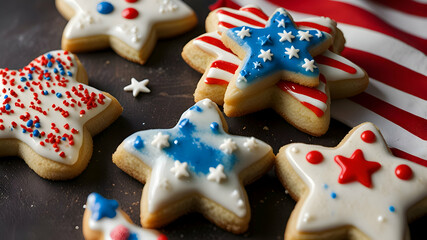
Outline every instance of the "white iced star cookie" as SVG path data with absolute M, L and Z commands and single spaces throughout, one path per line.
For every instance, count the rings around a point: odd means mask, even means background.
M 105 239 L 118 240 L 168 240 L 166 236 L 155 230 L 141 228 L 140 226 L 135 225 L 127 214 L 123 210 L 119 208 L 119 203 L 115 200 L 111 199 L 107 199 L 97 193 L 91 193 L 88 197 L 83 217 L 83 234 L 85 239 L 90 240 L 101 240 Z
M 393 156 L 386 144 L 379 130 L 371 123 L 364 123 L 354 128 L 342 141 L 337 147 L 333 148 L 303 144 L 290 144 L 281 148 L 276 161 L 277 166 L 276 171 L 279 178 L 291 195 L 298 202 L 288 221 L 284 239 L 347 239 L 396 240 L 409 239 L 407 219 L 413 219 L 427 213 L 427 168 L 410 161 Z
M 141 223 L 143 227 L 157 228 L 170 222 L 181 215 L 191 211 L 197 211 L 219 226 L 234 233 L 241 233 L 247 230 L 250 218 L 250 209 L 246 193 L 242 184 L 246 184 L 258 178 L 269 170 L 274 160 L 274 155 L 270 146 L 259 139 L 228 135 L 226 123 L 216 104 L 208 98 L 197 103 L 184 113 L 176 126 L 171 129 L 162 129 L 142 131 L 129 136 L 118 148 L 113 157 L 113 162 L 123 170 L 141 182 L 146 183 L 143 190 L 141 205 Z M 150 144 L 157 136 L 168 136 L 167 144 L 160 148 L 155 144 Z
M 145 79 L 139 82 L 134 78 L 131 79 L 131 84 L 124 87 L 124 90 L 127 91 L 132 91 L 133 96 L 136 97 L 141 92 L 146 93 L 150 93 L 151 91 L 147 86 L 149 82 L 149 80 L 147 79 Z
M 62 41 L 62 49 L 74 52 L 82 52 L 102 49 L 110 47 L 121 56 L 129 60 L 140 64 L 144 64 L 151 53 L 158 38 L 172 37 L 185 32 L 189 30 L 195 26 L 197 22 L 196 16 L 192 9 L 180 0 L 126 0 L 107 1 L 91 0 L 56 0 L 56 6 L 60 13 L 69 21 L 64 30 Z
M 90 159 L 92 152 L 92 136 L 104 129 L 120 115 L 122 108 L 116 99 L 109 94 L 87 85 L 88 79 L 86 72 L 76 56 L 66 51 L 51 51 L 35 59 L 31 63 L 19 70 L 0 69 L 1 80 L 0 85 L 0 156 L 19 156 L 41 177 L 53 180 L 63 180 L 75 177 L 85 169 Z

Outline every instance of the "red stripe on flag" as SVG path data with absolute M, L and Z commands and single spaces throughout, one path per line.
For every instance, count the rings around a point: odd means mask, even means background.
M 265 20 L 266 22 L 269 18 L 269 16 L 268 16 L 261 10 L 257 8 L 249 7 L 247 8 L 243 8 L 239 9 L 242 11 L 246 11 L 251 13 Z
M 217 11 L 217 14 L 223 14 L 234 18 L 249 24 L 252 25 L 260 27 L 264 27 L 265 26 L 264 24 L 250 18 L 233 13 L 227 11 L 222 9 L 221 9 Z
M 299 27 L 303 26 L 306 27 L 313 28 L 321 31 L 326 32 L 330 34 L 332 33 L 332 30 L 329 28 L 322 25 L 311 22 L 303 22 L 299 21 L 294 23 Z
M 314 15 L 330 17 L 338 22 L 344 23 L 369 29 L 382 33 L 395 38 L 427 54 L 427 40 L 415 36 L 407 33 L 396 28 L 383 21 L 382 19 L 371 13 L 363 9 L 346 3 L 330 1 L 308 0 L 303 1 L 299 0 L 289 0 L 285 1 L 281 0 L 267 0 L 271 3 L 291 10 Z
M 234 28 L 238 26 L 236 26 L 227 22 L 223 22 L 221 21 L 217 24 L 220 26 L 222 26 L 228 29 Z
M 357 73 L 357 70 L 351 66 L 348 65 L 344 63 L 331 58 L 327 57 L 323 55 L 319 55 L 314 58 L 317 63 L 320 64 L 326 65 L 339 69 L 348 73 L 353 74 Z
M 370 2 L 372 2 L 380 4 L 387 7 L 395 9 L 397 11 L 405 12 L 406 13 L 423 17 L 427 17 L 427 5 L 413 1 L 405 0 L 407 1 L 397 0 L 377 0 L 373 1 Z
M 210 67 L 213 68 L 217 68 L 228 72 L 232 74 L 234 74 L 238 67 L 239 66 L 233 63 L 221 60 L 217 60 L 213 62 Z
M 345 48 L 341 55 L 351 60 L 356 64 L 360 66 L 366 70 L 369 76 L 383 83 L 405 92 L 413 95 L 425 100 L 427 100 L 427 78 L 423 75 L 417 72 L 413 71 L 387 59 L 370 53 L 350 48 Z
M 226 85 L 230 84 L 226 81 L 221 79 L 215 78 L 205 78 L 204 82 L 207 84 L 225 85 Z
M 398 125 L 414 135 L 424 140 L 427 140 L 427 120 L 418 116 L 412 114 L 394 106 L 375 97 L 367 93 L 364 92 L 360 94 L 350 98 L 354 102 L 370 110 L 394 123 Z
M 199 40 L 210 44 L 215 46 L 221 49 L 230 53 L 233 53 L 230 49 L 225 46 L 220 39 L 218 39 L 208 36 L 204 36 L 197 38 L 194 40 Z
M 427 167 L 427 160 L 422 159 L 422 158 L 417 157 L 408 153 L 396 148 L 390 148 L 390 149 L 395 156 L 401 158 L 406 159 L 412 162 L 416 163 L 425 167 Z
M 240 6 L 232 1 L 228 0 L 218 0 L 217 2 L 209 6 L 209 9 L 212 11 L 218 8 L 222 7 L 226 7 L 234 9 L 239 9 L 240 7 Z

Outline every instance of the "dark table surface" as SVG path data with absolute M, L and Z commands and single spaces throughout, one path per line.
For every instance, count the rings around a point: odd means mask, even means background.
M 83 206 L 89 193 L 98 192 L 106 197 L 117 199 L 123 210 L 129 214 L 133 221 L 139 224 L 140 200 L 143 185 L 116 167 L 111 160 L 111 155 L 124 138 L 139 130 L 173 127 L 183 112 L 194 104 L 192 94 L 201 75 L 187 66 L 180 56 L 182 48 L 188 41 L 204 32 L 204 21 L 209 11 L 207 6 L 214 1 L 188 0 L 187 2 L 197 13 L 199 20 L 197 27 L 189 32 L 176 38 L 158 41 L 157 46 L 146 64 L 142 66 L 127 61 L 110 50 L 81 54 L 77 54 L 88 72 L 90 85 L 110 93 L 117 98 L 124 108 L 123 114 L 108 128 L 93 138 L 94 144 L 93 155 L 88 167 L 81 175 L 70 181 L 51 181 L 42 179 L 27 166 L 24 161 L 16 157 L 5 157 L 0 159 L 0 239 L 82 239 L 82 226 Z M 0 68 L 18 69 L 26 65 L 34 58 L 51 50 L 59 49 L 62 32 L 67 22 L 57 11 L 53 1 L 16 1 L 2 1 L 0 7 Z M 246 187 L 252 210 L 252 218 L 248 232 L 241 235 L 234 235 L 215 226 L 196 213 L 184 216 L 161 229 L 170 239 L 282 239 L 287 220 L 295 204 L 275 176 L 272 170 L 266 176 Z M 282 145 L 292 142 L 301 142 L 332 146 L 337 145 L 350 128 L 332 119 L 329 131 L 322 137 L 312 137 L 297 130 L 271 110 L 265 110 L 260 112 L 239 118 L 226 118 L 232 134 L 248 136 L 254 136 L 271 144 L 276 154 Z M 141 94 L 135 99 L 130 92 L 123 91 L 123 87 L 129 84 L 132 77 L 141 80 L 148 78 L 151 94 Z M 409 224 L 412 239 L 426 239 L 427 216 Z

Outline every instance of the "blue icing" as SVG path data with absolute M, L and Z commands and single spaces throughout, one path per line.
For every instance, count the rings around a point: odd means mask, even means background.
M 331 36 L 323 32 L 320 37 L 316 36 L 318 30 L 303 30 L 304 32 L 308 31 L 312 36 L 309 41 L 303 40 L 299 40 L 298 32 L 299 30 L 286 12 L 277 11 L 269 20 L 265 28 L 256 29 L 244 26 L 245 29 L 250 29 L 251 36 L 242 38 L 238 34 L 243 27 L 237 27 L 228 30 L 226 34 L 238 44 L 242 46 L 246 51 L 246 57 L 243 62 L 243 66 L 241 70 L 240 75 L 236 84 L 238 88 L 242 89 L 261 80 L 266 76 L 272 75 L 278 71 L 288 71 L 304 75 L 308 77 L 317 77 L 319 74 L 319 68 L 314 68 L 312 72 L 301 66 L 305 63 L 303 59 L 314 60 L 308 50 L 322 43 Z M 291 46 L 301 51 L 298 52 L 299 58 L 293 57 L 289 60 L 289 55 L 285 54 L 287 48 L 291 48 Z M 287 32 L 291 31 L 293 36 L 292 42 L 286 41 L 280 42 L 281 37 L 279 33 L 283 34 L 283 30 Z M 261 49 L 267 51 L 270 49 L 273 55 L 270 60 L 263 61 L 263 59 L 258 57 L 261 53 Z M 283 19 L 285 22 L 285 27 L 279 27 L 277 23 Z M 253 63 L 261 62 L 261 66 Z
M 193 110 L 198 112 L 202 112 L 203 111 L 202 108 L 198 107 L 200 106 L 195 105 L 191 107 L 190 110 Z
M 103 2 L 98 3 L 97 7 L 97 11 L 102 14 L 107 14 L 111 13 L 114 9 L 114 6 L 110 3 L 105 1 Z
M 91 193 L 87 199 L 92 198 L 93 202 L 91 203 L 90 210 L 92 214 L 91 218 L 97 221 L 103 218 L 103 217 L 114 218 L 116 215 L 116 209 L 117 209 L 119 205 L 117 201 L 112 199 L 107 199 L 97 193 Z
M 144 147 L 144 142 L 140 136 L 137 136 L 134 142 L 134 146 L 136 149 L 140 149 Z

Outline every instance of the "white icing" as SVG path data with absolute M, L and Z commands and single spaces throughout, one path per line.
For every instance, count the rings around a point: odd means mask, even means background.
M 310 191 L 301 208 L 297 221 L 296 227 L 299 231 L 308 232 L 315 232 L 347 225 L 353 225 L 373 240 L 379 239 L 404 239 L 407 226 L 406 215 L 408 208 L 427 197 L 427 168 L 393 156 L 388 150 L 379 132 L 372 123 L 367 123 L 357 128 L 349 138 L 337 149 L 305 144 L 290 144 L 286 150 L 286 155 L 289 162 L 308 187 Z M 366 187 L 357 181 L 344 184 L 338 183 L 338 177 L 341 172 L 340 166 L 334 161 L 334 157 L 338 155 L 350 157 L 356 149 L 361 149 L 366 160 L 380 163 L 382 167 L 371 175 L 372 188 Z M 414 171 L 411 180 L 400 180 L 395 174 L 396 167 L 402 164 L 408 165 Z M 318 151 L 325 157 L 320 164 L 311 164 L 305 159 L 307 153 L 314 150 Z M 368 130 L 376 135 L 376 141 L 372 143 L 367 143 L 361 140 L 361 133 Z M 307 213 L 311 216 L 311 221 L 304 221 Z M 394 213 L 388 209 L 391 205 L 395 208 Z M 330 194 L 336 194 L 336 199 L 332 198 Z M 298 149 L 297 153 L 292 149 Z
M 147 83 L 148 85 L 149 81 L 148 79 L 145 79 L 139 82 L 134 78 L 131 79 L 131 84 L 124 87 L 124 90 L 127 91 L 132 91 L 134 97 L 136 97 L 140 92 L 147 93 L 151 92 L 151 90 L 147 88 Z
M 201 112 L 190 109 L 184 112 L 179 122 L 186 118 L 194 125 L 196 131 L 193 136 L 199 138 L 201 142 L 217 149 L 223 144 L 225 139 L 229 139 L 236 144 L 237 148 L 232 153 L 235 157 L 236 161 L 232 169 L 226 171 L 227 179 L 220 182 L 220 185 L 215 181 L 209 181 L 204 173 L 196 173 L 188 167 L 190 177 L 184 181 L 176 178 L 174 174 L 169 171 L 174 165 L 174 163 L 177 159 L 173 159 L 162 150 L 147 144 L 141 149 L 135 149 L 134 142 L 137 136 L 149 139 L 160 131 L 169 133 L 175 137 L 179 132 L 179 125 L 171 129 L 163 130 L 150 130 L 138 132 L 128 137 L 124 142 L 124 149 L 130 153 L 137 157 L 152 169 L 149 188 L 148 193 L 148 211 L 152 213 L 161 209 L 169 204 L 182 199 L 189 195 L 195 194 L 199 194 L 223 206 L 240 217 L 244 217 L 249 211 L 245 192 L 240 182 L 239 173 L 265 156 L 272 149 L 269 145 L 257 139 L 258 147 L 252 151 L 247 151 L 243 145 L 250 138 L 230 135 L 224 132 L 220 115 L 210 99 L 206 99 L 198 102 L 195 106 L 201 108 Z M 209 126 L 213 122 L 218 123 L 219 127 L 218 129 L 219 133 L 213 133 Z M 166 179 L 170 184 L 170 189 L 166 190 L 160 186 Z M 186 159 L 178 159 L 182 161 Z
M 113 13 L 105 14 L 101 14 L 97 12 L 97 4 L 101 1 L 95 0 L 63 0 L 75 10 L 75 15 L 71 18 L 64 31 L 64 37 L 67 39 L 81 38 L 107 34 L 118 38 L 134 49 L 139 50 L 144 46 L 155 24 L 163 22 L 178 20 L 191 16 L 193 12 L 186 4 L 179 0 L 140 0 L 133 3 L 129 3 L 123 0 L 117 1 L 111 1 L 114 7 Z M 122 11 L 127 8 L 133 8 L 137 10 L 139 14 L 135 19 L 126 19 L 122 17 Z
M 0 126 L 2 125 L 6 128 L 0 131 L 0 138 L 5 139 L 5 138 L 18 139 L 28 145 L 37 153 L 43 157 L 68 165 L 72 165 L 77 161 L 82 144 L 83 136 L 83 127 L 85 123 L 106 109 L 111 102 L 111 100 L 96 89 L 80 83 L 76 81 L 77 69 L 77 63 L 73 54 L 64 54 L 64 51 L 52 51 L 43 55 L 44 56 L 50 54 L 56 59 L 64 63 L 65 70 L 66 74 L 62 76 L 53 72 L 53 69 L 59 69 L 57 62 L 53 62 L 51 67 L 42 66 L 38 62 L 43 56 L 39 57 L 31 63 L 36 67 L 41 69 L 32 71 L 30 65 L 22 69 L 23 77 L 18 72 L 14 77 L 10 74 L 14 70 L 9 70 L 6 79 L 4 76 L 0 79 L 8 81 L 6 85 L 0 80 L 0 101 L 3 103 L 6 95 L 13 99 L 9 103 L 14 113 L 6 114 L 7 113 L 0 114 Z M 104 105 L 96 101 L 97 107 L 88 110 L 83 102 L 72 90 L 74 88 L 79 88 L 79 84 L 90 93 L 96 94 L 95 100 L 98 100 L 100 94 L 104 96 Z M 23 133 L 23 129 L 20 125 L 26 125 L 26 121 L 21 121 L 20 116 L 29 113 L 30 119 L 35 120 L 36 115 L 40 120 L 41 128 L 32 127 L 32 130 L 37 130 L 41 133 L 45 131 L 45 135 L 40 137 L 30 137 L 31 132 Z M 56 152 L 53 144 L 45 142 L 49 133 L 59 136 L 65 134 L 72 135 L 74 144 L 70 144 L 69 139 L 63 140 L 58 145 L 60 151 Z M 39 74 L 35 72 L 42 72 L 47 69 L 51 75 L 52 80 L 38 80 Z M 69 117 L 63 117 L 60 111 L 54 111 L 57 106 L 69 112 Z M 31 108 L 30 108 L 32 101 L 36 107 L 41 107 L 47 114 L 45 115 Z M 54 77 L 59 75 L 61 80 L 69 81 L 65 86 L 58 86 L 58 81 Z M 44 90 L 48 91 L 48 95 L 43 95 L 39 87 L 34 83 L 40 83 Z M 24 88 L 28 83 L 34 91 L 30 91 L 30 87 L 21 93 L 20 88 Z M 34 93 L 38 94 L 38 98 L 41 102 L 37 104 L 34 98 Z M 51 129 L 51 123 L 55 123 L 58 133 Z M 80 103 L 81 105 L 71 104 L 71 99 L 73 99 Z M 17 107 L 15 104 L 24 103 L 24 108 Z M 29 80 L 28 73 L 32 72 L 33 80 Z M 12 97 L 11 91 L 17 92 L 17 97 Z M 15 81 L 15 85 L 8 84 L 13 78 Z M 17 122 L 17 127 L 13 129 L 12 122 Z M 70 92 L 71 98 L 67 98 L 66 92 Z M 62 97 L 58 98 L 55 93 L 61 93 Z M 73 128 L 79 132 L 74 134 L 71 131 Z M 24 82 L 21 82 L 21 77 L 28 79 Z M 70 105 L 65 107 L 64 101 L 67 101 Z M 59 155 L 62 151 L 65 155 L 65 158 Z M 85 114 L 80 114 L 81 109 L 85 111 Z M 67 124 L 69 125 L 69 130 L 64 127 Z M 72 76 L 67 75 L 68 70 Z M 82 93 L 83 89 L 78 91 Z M 39 143 L 43 142 L 44 146 Z M 2 104 L 0 106 L 6 106 Z
M 160 234 L 158 231 L 149 229 L 144 229 L 130 222 L 128 222 L 121 212 L 118 207 L 116 210 L 116 215 L 114 218 L 104 217 L 97 221 L 91 218 L 90 216 L 89 221 L 89 228 L 98 231 L 102 232 L 105 240 L 113 240 L 110 235 L 114 228 L 120 225 L 122 225 L 129 229 L 133 233 L 137 235 L 138 239 L 147 240 L 157 240 Z M 88 198 L 87 205 L 88 209 L 92 209 L 92 204 L 90 198 Z

